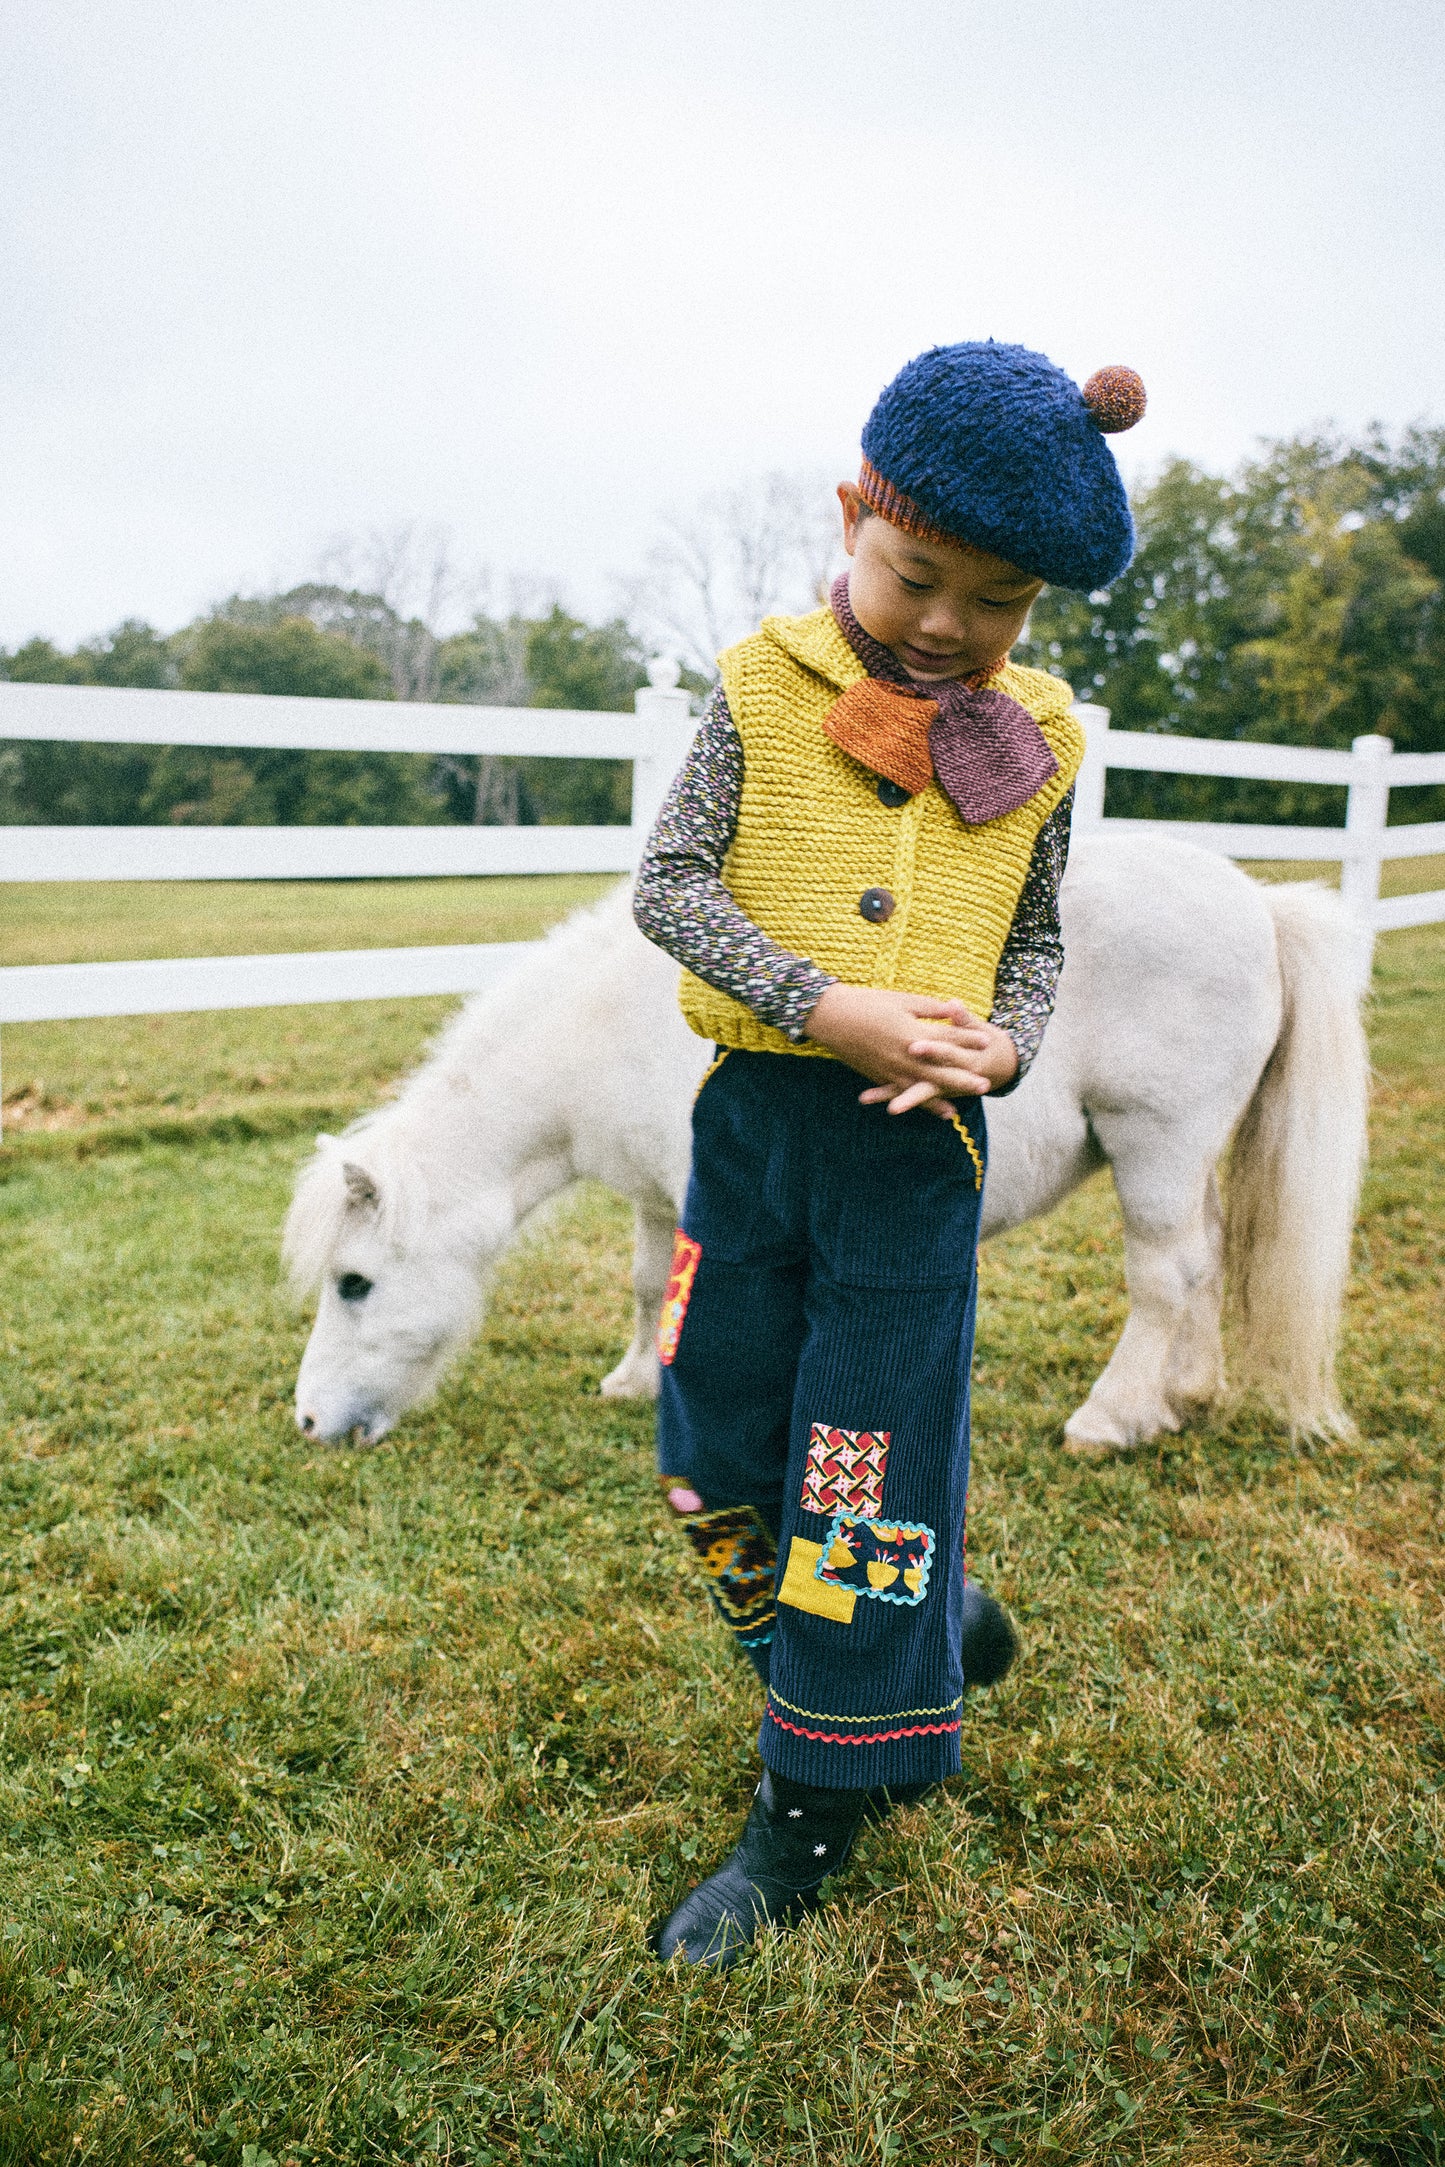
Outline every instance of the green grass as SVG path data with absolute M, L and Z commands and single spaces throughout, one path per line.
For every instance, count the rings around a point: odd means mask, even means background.
M 611 1197 L 582 1193 L 504 1269 L 483 1335 L 437 1402 L 370 1455 L 304 1448 L 287 1403 L 307 1324 L 277 1289 L 275 1236 L 302 1140 L 279 1133 L 219 1141 L 189 1077 L 170 1142 L 154 1133 L 177 1042 L 140 1040 L 125 1104 L 88 1111 L 72 1137 L 22 1133 L 0 1150 L 5 1527 L 0 1577 L 0 2163 L 363 2162 L 1035 2162 L 1435 2162 L 1445 2158 L 1445 1676 L 1440 1324 L 1445 1145 L 1445 929 L 1383 940 L 1372 1029 L 1381 1085 L 1343 1369 L 1359 1437 L 1303 1449 L 1247 1409 L 1102 1466 L 1076 1464 L 1058 1445 L 1124 1314 L 1115 1208 L 1101 1182 L 984 1255 L 970 1554 L 1020 1620 L 1026 1652 L 1006 1686 L 970 1706 L 961 1780 L 864 1841 L 823 1915 L 727 1980 L 661 1974 L 644 1951 L 645 1926 L 731 1843 L 753 1782 L 757 1699 L 658 1517 L 647 1411 L 597 1398 L 628 1329 L 627 1215 Z M 440 1003 L 309 1011 L 305 1043 L 285 1051 L 297 1011 L 245 1019 L 282 1111 L 311 1092 L 364 1103 L 411 1057 Z M 75 1024 L 71 1076 L 103 1072 Z
M 5 885 L 6 917 L 0 929 L 0 965 L 423 944 L 530 939 L 573 907 L 606 891 L 616 876 L 566 875 L 374 881 L 11 883 Z

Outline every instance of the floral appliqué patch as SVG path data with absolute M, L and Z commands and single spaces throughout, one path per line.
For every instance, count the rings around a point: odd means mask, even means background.
M 815 1423 L 812 1427 L 800 1498 L 802 1508 L 827 1518 L 844 1511 L 866 1516 L 881 1514 L 884 1479 L 891 1433 L 855 1432 Z
M 711 1599 L 726 1624 L 747 1646 L 771 1640 L 775 1625 L 774 1585 L 777 1562 L 776 1544 L 769 1530 L 754 1507 L 736 1507 L 687 1515 L 682 1522 L 683 1532 L 705 1575 Z
M 674 1361 L 702 1252 L 701 1245 L 677 1228 L 669 1278 L 660 1313 L 656 1342 L 659 1360 L 663 1366 L 670 1366 Z
M 900 1605 L 914 1605 L 923 1602 L 937 1542 L 935 1531 L 923 1524 L 878 1520 L 841 1512 L 834 1519 L 814 1573 L 819 1582 L 855 1591 L 864 1596 Z

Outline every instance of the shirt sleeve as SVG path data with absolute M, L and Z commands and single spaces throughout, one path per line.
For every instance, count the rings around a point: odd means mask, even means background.
M 801 1043 L 809 1014 L 834 979 L 806 958 L 795 955 L 767 936 L 738 906 L 720 876 L 735 832 L 744 771 L 743 748 L 720 683 L 711 695 L 687 759 L 659 813 L 643 855 L 634 890 L 634 915 L 641 932 L 701 979 L 747 1006 L 760 1020 Z
M 1059 891 L 1068 856 L 1073 797 L 1071 788 L 1039 831 L 1013 923 L 999 961 L 990 1021 L 1008 1032 L 1017 1048 L 1019 1066 L 1015 1078 L 989 1095 L 1000 1097 L 1018 1086 L 1037 1055 L 1054 1003 L 1064 956 L 1059 913 Z

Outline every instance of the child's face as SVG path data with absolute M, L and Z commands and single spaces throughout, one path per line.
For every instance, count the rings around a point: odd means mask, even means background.
M 1005 654 L 1020 636 L 1031 606 L 1044 585 L 1003 560 L 982 553 L 920 540 L 875 514 L 866 516 L 856 489 L 845 483 L 837 491 L 843 507 L 845 548 L 853 561 L 849 578 L 850 604 L 863 630 L 894 652 L 910 674 L 924 681 L 962 676 L 987 666 Z

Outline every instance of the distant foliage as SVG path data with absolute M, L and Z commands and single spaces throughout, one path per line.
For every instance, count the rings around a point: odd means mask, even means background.
M 1079 695 L 1110 707 L 1114 728 L 1336 747 L 1372 730 L 1390 736 L 1401 751 L 1445 750 L 1445 430 L 1416 429 L 1393 445 L 1377 434 L 1355 444 L 1319 435 L 1278 443 L 1227 480 L 1174 461 L 1134 502 L 1141 543 L 1133 566 L 1108 592 L 1086 598 L 1050 590 L 1036 606 L 1022 658 L 1063 673 Z M 1168 779 L 1120 773 L 1110 779 L 1109 811 L 1304 821 L 1339 818 L 1338 793 L 1193 778 Z M 1423 790 L 1395 807 L 1396 817 L 1437 817 Z
M 287 615 L 272 624 L 246 624 L 219 617 L 199 626 L 181 645 L 180 681 L 185 690 L 361 699 L 391 698 L 390 677 L 379 659 L 344 638 L 317 628 L 307 617 Z
M 45 638 L 32 639 L 7 658 L 0 650 L 0 676 L 14 681 L 65 684 L 90 684 L 150 688 L 173 686 L 180 681 L 171 642 L 140 620 L 126 620 L 109 634 L 85 644 L 67 656 Z
M 554 605 L 545 615 L 496 618 L 479 613 L 468 630 L 438 644 L 437 698 L 486 705 L 631 712 L 635 692 L 647 682 L 644 654 L 636 635 L 622 618 L 593 626 Z M 451 818 L 481 823 L 606 825 L 626 822 L 630 816 L 630 768 L 616 761 L 480 758 L 450 758 L 440 763 Z
M 175 687 L 192 690 L 357 699 L 426 698 L 482 704 L 625 710 L 646 677 L 638 642 L 620 619 L 597 627 L 556 608 L 536 617 L 477 618 L 467 633 L 438 640 L 420 619 L 404 619 L 382 596 L 313 583 L 273 597 L 235 598 L 170 638 L 134 620 L 68 654 L 39 637 L 0 659 L 0 672 L 13 681 Z M 110 824 L 153 823 L 215 824 L 626 823 L 630 808 L 629 769 L 617 761 L 448 758 L 418 755 L 70 744 L 60 741 L 0 746 L 0 823 Z
M 1112 589 L 1087 597 L 1050 590 L 1037 603 L 1019 658 L 1064 674 L 1080 697 L 1108 705 L 1116 728 L 1333 747 L 1378 730 L 1403 750 L 1445 750 L 1445 432 L 1420 426 L 1393 441 L 1377 431 L 1356 442 L 1321 433 L 1274 443 L 1228 478 L 1174 460 L 1136 497 L 1139 555 Z M 623 711 L 645 679 L 644 638 L 680 653 L 695 691 L 708 683 L 715 649 L 773 609 L 811 607 L 836 565 L 837 512 L 818 478 L 774 475 L 672 521 L 629 600 L 629 616 L 594 625 L 556 605 L 475 614 L 465 630 L 444 638 L 432 627 L 464 590 L 441 542 L 406 530 L 334 554 L 337 576 L 261 597 L 234 597 L 171 637 L 133 620 L 67 654 L 41 637 L 0 658 L 0 673 L 17 680 Z M 0 822 L 612 823 L 628 818 L 628 767 L 611 761 L 229 752 L 19 744 L 0 747 Z M 1340 819 L 1341 791 L 1114 773 L 1108 809 L 1122 813 L 1306 822 Z M 1396 794 L 1395 819 L 1445 817 L 1445 790 Z

